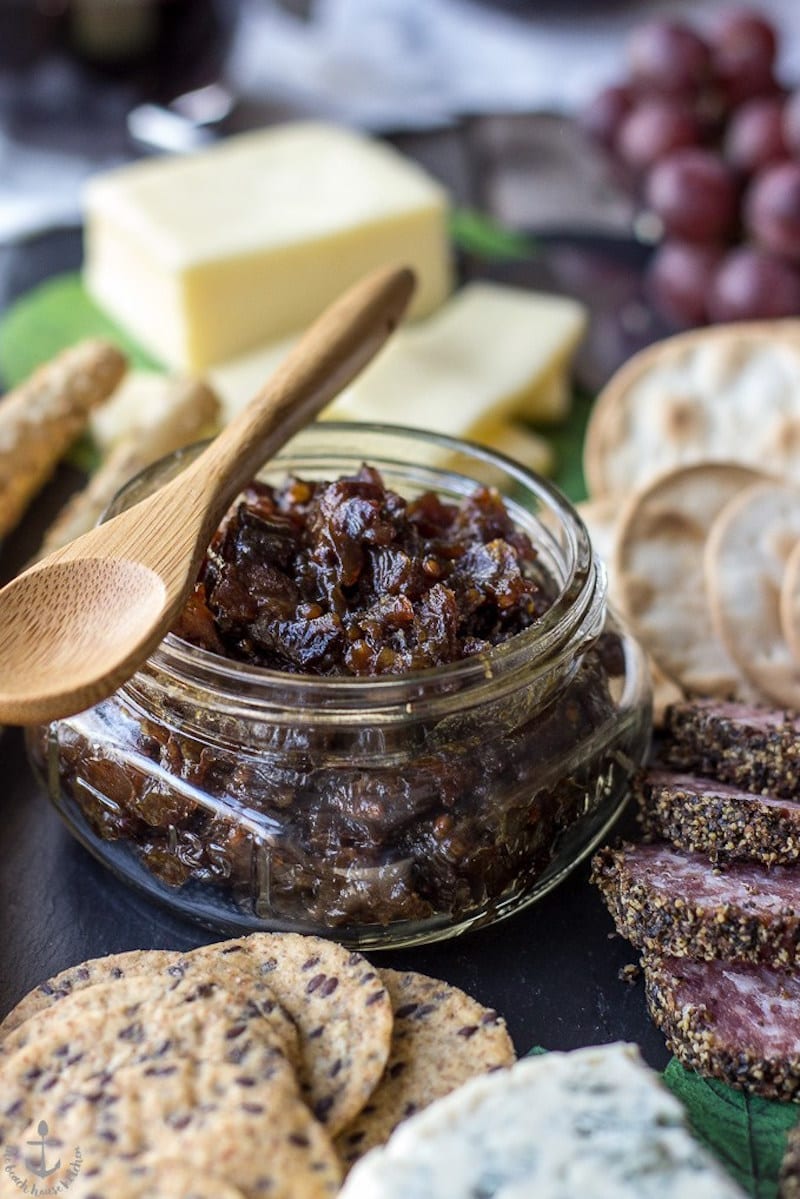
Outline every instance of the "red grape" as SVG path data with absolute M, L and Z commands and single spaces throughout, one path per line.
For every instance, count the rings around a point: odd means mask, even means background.
M 668 234 L 691 241 L 706 241 L 726 236 L 734 225 L 737 215 L 737 188 L 732 172 L 719 156 L 710 151 L 692 148 L 679 150 L 657 163 L 648 176 L 646 184 L 647 205 L 660 217 Z
M 714 321 L 731 321 L 743 319 L 772 319 L 800 314 L 800 274 L 787 262 L 757 247 L 743 246 L 733 250 L 726 256 L 712 279 L 708 297 L 708 315 Z
M 747 101 L 740 106 L 731 117 L 725 137 L 724 148 L 726 158 L 735 168 L 747 174 L 752 174 L 768 164 L 785 159 L 788 155 L 783 129 L 783 101 L 778 97 L 762 98 Z
M 724 83 L 729 102 L 735 105 L 753 97 L 772 94 L 776 88 L 773 69 L 778 41 L 773 27 L 757 11 L 733 10 L 723 14 L 711 36 L 712 67 L 719 80 Z
M 699 124 L 690 107 L 684 103 L 662 99 L 648 99 L 638 104 L 622 122 L 615 146 L 624 162 L 637 171 L 643 171 L 672 151 L 682 147 L 696 145 L 700 137 Z
M 682 327 L 702 324 L 706 318 L 706 296 L 710 281 L 723 257 L 725 248 L 717 245 L 693 243 L 668 239 L 659 246 L 648 268 L 647 287 L 657 309 L 673 324 Z
M 788 161 L 768 167 L 756 176 L 745 197 L 745 219 L 747 227 L 760 244 L 774 253 L 800 262 L 800 162 Z
M 600 91 L 581 112 L 579 120 L 582 128 L 591 137 L 607 146 L 612 146 L 621 123 L 631 110 L 632 100 L 630 88 L 622 85 L 611 85 Z
M 653 20 L 636 28 L 629 39 L 628 54 L 634 83 L 643 89 L 677 94 L 690 92 L 708 78 L 710 66 L 710 53 L 707 45 L 699 35 L 685 25 L 661 20 Z
M 785 103 L 783 114 L 783 136 L 790 153 L 796 157 L 800 158 L 800 90 L 797 90 Z

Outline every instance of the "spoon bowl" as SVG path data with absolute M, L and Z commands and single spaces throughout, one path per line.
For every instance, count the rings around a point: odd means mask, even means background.
M 126 681 L 157 646 L 176 619 L 194 583 L 206 548 L 229 504 L 260 467 L 331 400 L 374 355 L 399 322 L 414 289 L 414 273 L 402 268 L 377 272 L 349 290 L 319 318 L 255 399 L 184 472 L 143 501 L 41 560 L 0 591 L 0 722 L 12 724 L 40 723 L 74 714 L 100 701 Z
M 97 654 L 103 655 L 108 685 L 114 689 L 130 675 L 129 660 L 142 661 L 161 639 L 152 630 L 159 627 L 167 597 L 163 579 L 154 571 L 138 561 L 89 558 L 55 563 L 47 570 L 48 604 L 42 605 L 42 587 L 34 572 L 27 572 L 2 592 L 2 620 L 14 624 L 15 635 L 0 646 L 0 675 L 4 702 L 15 706 L 20 724 L 37 721 L 42 710 L 38 697 L 31 694 L 33 687 L 48 686 L 48 711 L 72 706 L 75 689 L 85 690 L 90 705 L 93 701 Z M 69 637 L 61 636 L 63 608 L 77 595 L 82 597 L 82 609 Z M 65 683 L 61 691 L 54 680 L 60 679 Z

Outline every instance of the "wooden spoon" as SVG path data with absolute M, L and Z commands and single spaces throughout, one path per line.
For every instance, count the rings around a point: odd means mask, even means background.
M 374 355 L 399 322 L 414 289 L 414 275 L 409 269 L 382 270 L 354 286 L 319 318 L 259 394 L 184 472 L 151 496 L 45 558 L 0 590 L 0 723 L 27 724 L 48 721 L 80 711 L 106 697 L 134 673 L 170 629 L 193 586 L 206 548 L 228 506 L 257 470 L 342 389 Z

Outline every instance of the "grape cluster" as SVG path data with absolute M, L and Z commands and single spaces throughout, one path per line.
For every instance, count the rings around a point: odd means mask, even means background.
M 775 29 L 757 11 L 725 11 L 704 36 L 685 24 L 653 19 L 634 30 L 628 45 L 629 81 L 600 91 L 580 116 L 585 131 L 608 148 L 631 178 L 644 208 L 658 217 L 664 235 L 649 267 L 648 284 L 653 302 L 667 319 L 682 327 L 718 321 L 800 315 L 800 90 L 788 95 L 774 76 L 777 41 Z

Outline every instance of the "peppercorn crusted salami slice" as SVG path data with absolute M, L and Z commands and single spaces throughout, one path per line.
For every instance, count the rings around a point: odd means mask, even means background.
M 784 1101 L 800 1098 L 800 975 L 760 965 L 735 964 L 646 955 L 644 962 L 646 996 L 651 1016 L 665 1034 L 668 1046 L 685 1067 L 720 1079 L 741 1090 Z
M 669 706 L 665 716 L 666 742 L 661 754 L 665 765 L 675 770 L 692 772 L 756 792 L 764 792 L 787 798 L 800 796 L 800 719 L 782 710 L 763 708 L 747 704 L 701 700 Z
M 759 862 L 766 866 L 795 864 L 800 861 L 800 802 L 768 795 L 760 795 L 698 776 L 656 769 L 640 774 L 634 782 L 633 790 L 639 806 L 641 822 L 646 833 L 667 840 L 678 848 L 704 853 L 714 859 Z
M 777 867 L 767 870 L 757 864 L 735 863 L 725 869 L 713 868 L 704 856 L 693 853 L 681 853 L 662 843 L 625 846 L 616 850 L 605 848 L 594 856 L 593 881 L 599 886 L 619 933 L 639 948 L 682 957 L 757 962 L 786 967 L 800 965 L 800 869 L 793 867 Z

